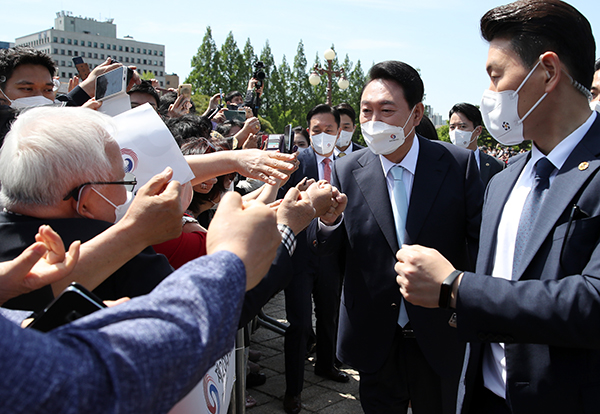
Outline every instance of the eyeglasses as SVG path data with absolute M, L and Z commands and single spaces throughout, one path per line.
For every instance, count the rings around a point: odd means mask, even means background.
M 78 201 L 80 191 L 84 186 L 89 185 L 124 185 L 126 190 L 132 193 L 137 183 L 136 177 L 130 173 L 125 173 L 125 181 L 103 182 L 87 182 L 80 185 L 75 188 L 66 195 L 63 199 L 65 201 L 72 197 L 77 201 Z

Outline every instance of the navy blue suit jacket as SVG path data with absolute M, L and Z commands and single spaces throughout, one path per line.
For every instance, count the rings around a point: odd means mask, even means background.
M 468 394 L 474 385 L 480 370 L 481 342 L 506 342 L 507 390 L 514 413 L 530 413 L 597 412 L 600 404 L 600 200 L 600 119 L 598 115 L 590 130 L 569 156 L 552 183 L 534 225 L 533 235 L 524 253 L 516 282 L 485 276 L 491 274 L 495 252 L 497 231 L 503 207 L 530 156 L 520 157 L 492 179 L 487 190 L 484 207 L 477 274 L 466 273 L 459 287 L 457 308 L 459 337 L 472 343 L 466 379 Z M 569 227 L 569 220 L 575 204 L 578 208 Z M 462 412 L 468 412 L 469 393 Z
M 375 372 L 381 368 L 391 349 L 402 297 L 395 279 L 395 255 L 399 248 L 396 236 L 394 221 L 385 178 L 379 156 L 366 150 L 350 154 L 335 162 L 333 172 L 333 184 L 348 197 L 343 223 L 328 239 L 320 242 L 313 236 L 314 242 L 321 251 L 340 248 L 340 254 L 345 254 L 345 270 L 338 338 L 338 358 L 362 372 Z M 438 249 L 459 269 L 474 269 L 483 200 L 483 189 L 473 152 L 442 142 L 432 142 L 419 136 L 420 147 L 406 224 L 407 244 L 418 244 Z M 431 366 L 442 376 L 459 376 L 464 345 L 459 344 L 456 331 L 447 324 L 452 312 L 438 309 L 428 309 L 407 304 L 407 310 L 419 344 Z M 313 235 L 316 227 L 312 224 Z

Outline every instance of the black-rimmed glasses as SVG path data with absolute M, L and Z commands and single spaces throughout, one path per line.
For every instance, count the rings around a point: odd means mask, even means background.
M 125 173 L 125 181 L 103 182 L 87 182 L 80 185 L 75 188 L 66 195 L 63 199 L 65 201 L 72 197 L 77 201 L 79 196 L 80 191 L 84 186 L 89 185 L 124 185 L 126 190 L 132 193 L 137 183 L 136 177 L 130 173 Z

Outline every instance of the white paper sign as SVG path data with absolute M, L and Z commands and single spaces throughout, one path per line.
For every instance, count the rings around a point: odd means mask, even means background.
M 208 370 L 203 379 L 188 395 L 172 408 L 169 414 L 226 414 L 229 406 L 235 380 L 235 353 L 233 349 L 229 353 L 216 362 L 216 364 Z
M 184 158 L 174 138 L 160 117 L 150 105 L 148 103 L 123 113 L 113 118 L 116 127 L 115 138 L 120 147 L 125 165 L 125 171 L 135 175 L 138 183 L 137 189 L 145 184 L 155 175 L 162 172 L 168 166 L 173 169 L 173 179 L 183 184 L 193 179 L 194 175 Z

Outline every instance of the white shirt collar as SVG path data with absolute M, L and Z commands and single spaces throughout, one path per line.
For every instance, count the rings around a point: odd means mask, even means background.
M 416 170 L 416 166 L 418 158 L 419 150 L 419 140 L 416 133 L 413 139 L 412 146 L 406 155 L 400 163 L 396 164 L 387 159 L 384 155 L 379 155 L 383 170 L 384 174 L 386 177 L 390 169 L 396 165 L 398 165 L 402 167 L 408 171 L 414 176 Z
M 324 159 L 327 158 L 329 158 L 333 163 L 333 154 L 328 157 L 324 157 L 324 156 L 319 154 L 315 152 L 316 159 L 317 163 L 317 165 L 321 164 Z

